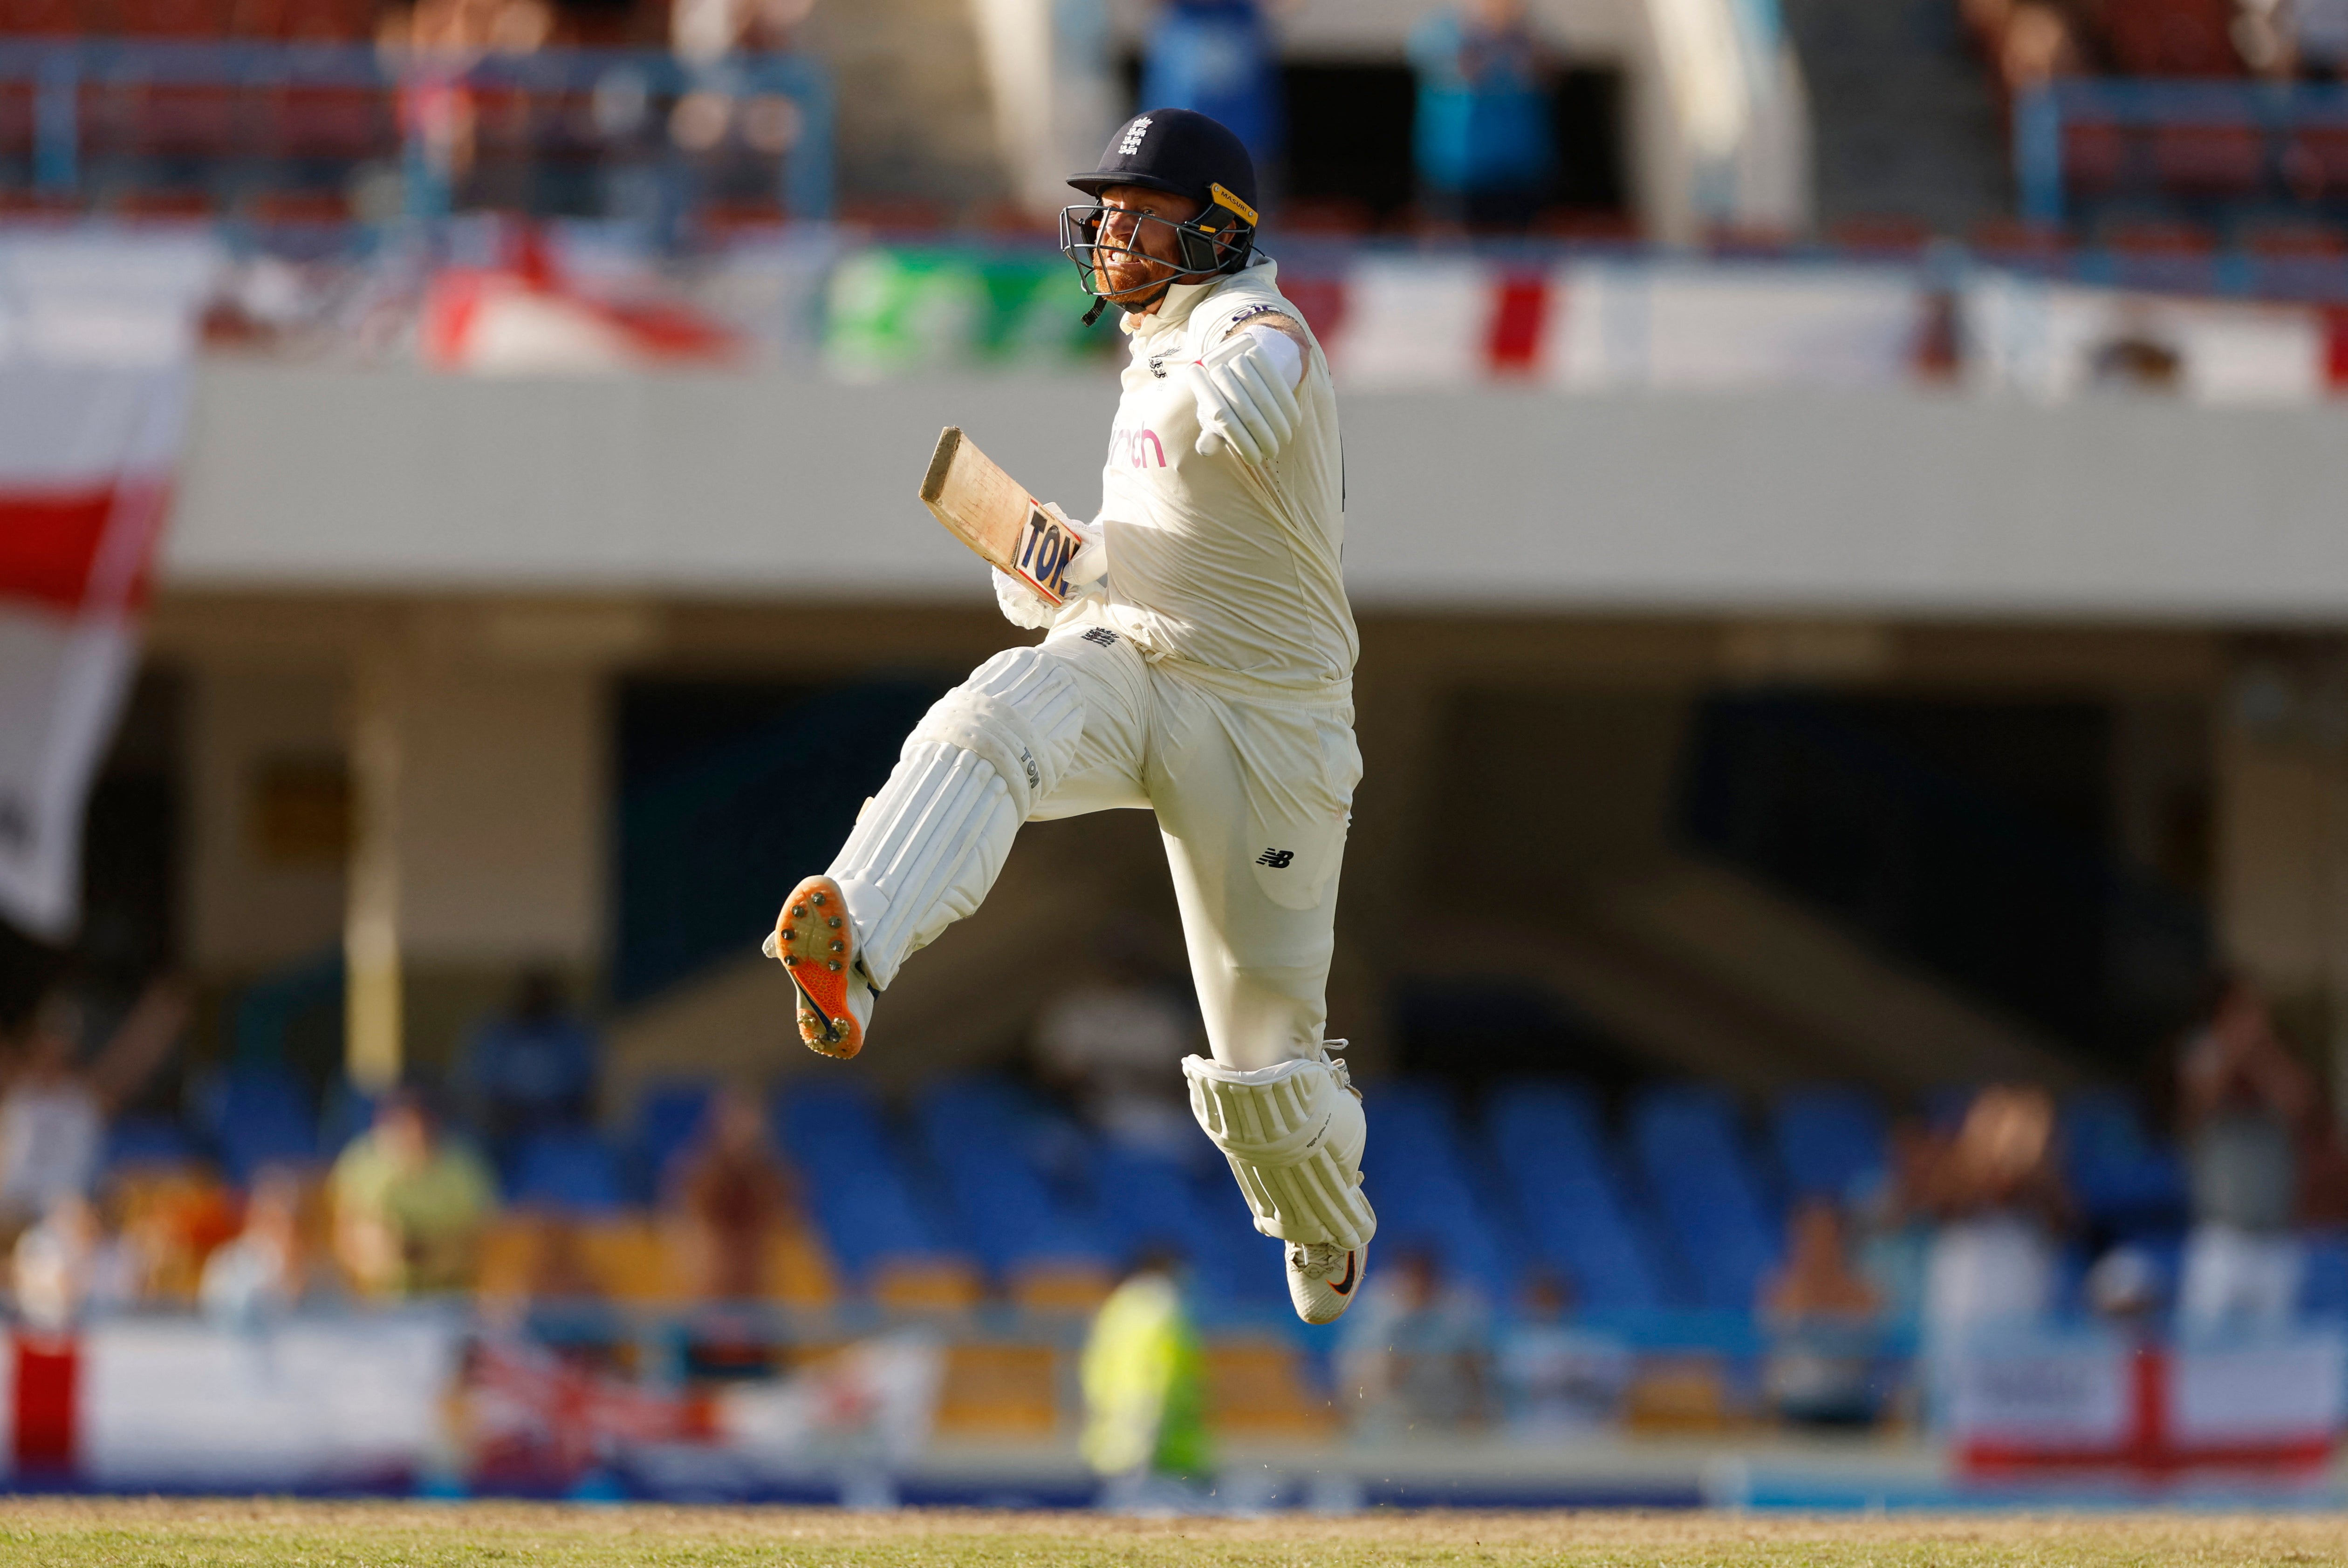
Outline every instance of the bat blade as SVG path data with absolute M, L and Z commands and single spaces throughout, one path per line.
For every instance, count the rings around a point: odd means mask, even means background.
M 1021 580 L 1055 606 L 1066 598 L 1066 569 L 1082 542 L 954 425 L 944 428 L 932 456 L 920 488 L 920 497 L 941 524 L 981 558 Z

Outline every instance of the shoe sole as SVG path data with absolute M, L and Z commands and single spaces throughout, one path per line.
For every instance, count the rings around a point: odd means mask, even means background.
M 812 1051 L 839 1060 L 853 1059 L 862 1048 L 863 1032 L 847 1004 L 850 971 L 856 956 L 853 925 L 847 917 L 846 901 L 837 883 L 824 875 L 803 879 L 782 907 L 767 951 L 784 966 L 794 985 L 798 999 L 797 1020 L 799 1036 Z
M 1297 1312 L 1302 1321 L 1313 1326 L 1325 1326 L 1340 1319 L 1352 1304 L 1360 1283 L 1365 1247 L 1349 1250 L 1345 1275 L 1342 1284 L 1331 1284 L 1325 1287 L 1339 1297 L 1335 1310 L 1323 1317 L 1309 1316 L 1300 1306 Z

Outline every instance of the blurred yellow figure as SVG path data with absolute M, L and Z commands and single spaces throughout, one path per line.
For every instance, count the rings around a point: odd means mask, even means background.
M 1142 1484 L 1154 1477 L 1190 1480 L 1207 1476 L 1212 1459 L 1204 1420 L 1204 1358 L 1172 1273 L 1161 1259 L 1146 1257 L 1103 1304 L 1091 1328 L 1079 1371 L 1087 1418 L 1080 1446 L 1084 1459 L 1097 1473 L 1111 1481 Z
M 335 1215 L 335 1252 L 355 1286 L 370 1296 L 398 1296 L 463 1289 L 472 1286 L 478 1243 L 497 1205 L 494 1179 L 478 1157 L 442 1137 L 428 1107 L 417 1095 L 402 1091 L 388 1095 L 378 1108 L 372 1131 L 354 1142 L 335 1163 L 328 1183 Z

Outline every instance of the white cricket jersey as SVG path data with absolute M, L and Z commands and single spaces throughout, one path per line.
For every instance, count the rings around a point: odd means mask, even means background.
M 1266 466 L 1249 463 L 1219 441 L 1211 456 L 1195 450 L 1201 428 L 1189 376 L 1183 373 L 1241 321 L 1276 311 L 1303 324 L 1303 315 L 1277 291 L 1274 263 L 1261 258 L 1237 274 L 1172 289 L 1156 313 L 1125 320 L 1131 348 L 1105 470 L 1102 512 L 1109 560 L 1105 601 L 1090 611 L 1155 652 L 1293 689 L 1324 690 L 1349 681 L 1358 651 L 1357 635 L 1342 579 L 1343 480 L 1337 409 L 1327 363 L 1315 341 L 1309 343 L 1295 435 Z

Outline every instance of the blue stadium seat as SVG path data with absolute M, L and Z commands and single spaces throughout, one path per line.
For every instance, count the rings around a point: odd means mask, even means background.
M 1596 1311 L 1645 1311 L 1672 1304 L 1664 1271 L 1634 1222 L 1591 1092 L 1579 1084 L 1535 1080 L 1504 1084 L 1492 1091 L 1485 1112 L 1493 1151 L 1511 1187 L 1532 1249 L 1544 1264 L 1563 1277 L 1579 1306 Z
M 116 1119 L 107 1130 L 102 1168 L 109 1174 L 130 1170 L 175 1168 L 198 1162 L 202 1155 L 192 1137 L 176 1119 L 150 1114 L 126 1114 Z
M 1256 1231 L 1252 1214 L 1224 1163 L 1218 1160 L 1211 1169 L 1192 1174 L 1191 1183 L 1195 1204 L 1205 1224 L 1205 1247 L 1200 1255 L 1201 1288 L 1231 1307 L 1286 1311 L 1289 1300 L 1282 1261 L 1284 1244 Z
M 1278 1243 L 1255 1232 L 1251 1214 L 1221 1162 L 1204 1171 L 1194 1171 L 1167 1153 L 1116 1143 L 1102 1143 L 1091 1156 L 1099 1236 L 1128 1265 L 1145 1250 L 1161 1245 L 1180 1255 L 1189 1265 L 1192 1286 L 1202 1299 L 1225 1307 L 1277 1308 L 1287 1301 Z
M 338 1081 L 328 1093 L 326 1106 L 320 1119 L 319 1154 L 321 1159 L 331 1163 L 349 1143 L 370 1130 L 376 1111 L 375 1098 L 345 1081 Z
M 1046 1184 L 1033 1151 L 1045 1129 L 1036 1125 L 1045 1113 L 1015 1083 L 992 1076 L 975 1076 L 936 1082 L 916 1098 L 915 1121 L 924 1151 L 942 1179 L 949 1200 L 983 1266 L 999 1279 L 1029 1266 L 1077 1263 L 1107 1266 L 1113 1254 L 1089 1214 Z
M 1780 1254 L 1781 1231 L 1742 1143 L 1735 1107 L 1725 1092 L 1708 1084 L 1650 1088 L 1633 1098 L 1628 1128 L 1634 1159 L 1665 1220 L 1701 1306 L 1715 1310 L 1749 1312 Z
M 1882 1111 L 1871 1096 L 1852 1087 L 1824 1085 L 1792 1089 L 1779 1095 L 1772 1110 L 1770 1130 L 1775 1156 L 1795 1199 L 1825 1198 L 1840 1204 L 1849 1201 L 1856 1191 L 1880 1177 L 1887 1165 L 1887 1136 Z
M 1389 1253 L 1406 1246 L 1423 1249 L 1437 1259 L 1446 1276 L 1479 1292 L 1497 1306 L 1511 1299 L 1517 1284 L 1515 1270 L 1498 1245 L 1469 1180 L 1448 1091 L 1436 1083 L 1406 1081 L 1375 1085 L 1365 1094 L 1371 1130 L 1364 1163 L 1368 1178 L 1365 1189 L 1378 1214 L 1377 1240 Z
M 674 1162 L 699 1135 L 716 1093 L 715 1086 L 705 1081 L 658 1081 L 647 1086 L 637 1101 L 631 1151 L 642 1177 L 642 1197 L 657 1199 Z
M 803 1174 L 810 1207 L 835 1259 L 850 1277 L 867 1282 L 874 1266 L 891 1258 L 933 1257 L 947 1251 L 938 1229 L 913 1199 L 902 1163 L 892 1144 L 877 1100 L 867 1086 L 850 1079 L 793 1085 L 778 1097 L 772 1117 L 775 1140 Z
M 233 1071 L 222 1087 L 215 1106 L 212 1132 L 229 1179 L 237 1185 L 247 1184 L 255 1172 L 270 1164 L 309 1164 L 318 1159 L 317 1120 L 304 1087 L 294 1076 L 281 1070 L 254 1068 Z
M 2087 1090 L 2066 1100 L 2061 1114 L 2062 1154 L 2067 1182 L 2089 1222 L 2116 1235 L 2135 1235 L 2181 1229 L 2188 1218 L 2186 1169 L 2176 1152 L 2150 1138 L 2131 1099 L 2120 1091 Z
M 2309 1231 L 2305 1236 L 2306 1255 L 2301 1291 L 2300 1310 L 2305 1316 L 2338 1324 L 2348 1320 L 2348 1231 L 2328 1228 Z
M 519 1205 L 581 1214 L 608 1214 L 626 1206 L 628 1199 L 620 1160 L 600 1133 L 587 1127 L 542 1131 L 526 1136 L 515 1154 L 509 1198 Z

